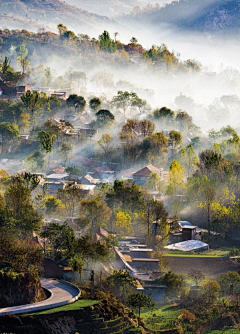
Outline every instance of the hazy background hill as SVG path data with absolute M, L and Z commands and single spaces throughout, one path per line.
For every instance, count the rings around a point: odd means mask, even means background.
M 9 24 L 7 28 L 17 28 L 22 25 L 23 20 L 26 24 L 25 29 L 35 26 L 43 25 L 55 30 L 58 23 L 62 23 L 68 26 L 69 29 L 72 29 L 77 32 L 92 34 L 99 32 L 107 28 L 115 29 L 117 27 L 117 23 L 107 17 L 97 15 L 82 9 L 74 7 L 68 4 L 58 0 L 0 0 L 0 13 L 7 17 L 8 15 Z M 0 28 L 5 28 L 7 22 L 0 20 Z
M 182 0 L 163 5 L 163 0 L 148 0 L 149 4 L 142 0 L 64 0 L 0 0 L 0 29 L 26 29 L 32 31 L 38 31 L 40 27 L 57 33 L 57 24 L 62 23 L 77 34 L 81 33 L 97 38 L 105 30 L 109 31 L 111 37 L 114 38 L 114 33 L 118 32 L 117 39 L 127 44 L 134 35 L 141 44 L 150 48 L 153 44 L 158 45 L 165 43 L 172 50 L 178 50 L 182 58 L 198 59 L 204 64 L 212 64 L 214 68 L 217 58 L 219 63 L 239 64 L 238 53 L 239 47 L 237 43 L 232 43 L 232 39 L 238 38 L 240 23 L 240 17 L 239 12 L 240 4 L 238 0 Z M 110 16 L 113 11 L 116 15 L 112 18 L 98 14 L 103 13 Z M 227 37 L 220 38 L 220 32 L 229 33 Z M 155 5 L 156 1 L 161 7 L 160 9 Z M 130 12 L 119 15 L 125 10 Z M 164 0 L 165 3 L 172 0 Z M 79 7 L 71 6 L 74 4 Z
M 115 0 L 87 0 L 89 1 L 83 0 L 60 0 L 62 1 L 69 4 L 100 15 L 114 16 L 120 14 L 118 13 L 123 13 L 127 14 L 131 12 L 134 8 L 134 7 L 138 6 L 141 8 L 145 7 L 148 3 L 154 4 L 157 3 L 161 5 L 164 3 L 168 3 L 172 1 L 170 0 Z
M 226 32 L 230 31 L 239 32 L 240 26 L 240 2 L 236 0 L 181 0 L 179 2 L 175 1 L 158 10 L 148 11 L 143 11 L 139 13 L 133 13 L 125 17 L 121 22 L 126 22 L 133 21 L 139 25 L 151 26 L 156 28 L 160 27 L 164 24 L 171 28 L 174 28 L 198 32 Z
M 82 9 L 101 15 L 113 16 L 119 13 L 128 13 L 136 6 L 142 6 L 143 4 L 141 0 L 87 0 L 89 1 L 83 0 L 66 0 L 62 2 L 64 2 Z

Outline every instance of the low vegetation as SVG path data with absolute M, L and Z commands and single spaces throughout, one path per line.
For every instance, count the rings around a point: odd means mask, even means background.
M 81 299 L 75 302 L 74 303 L 59 307 L 39 312 L 35 312 L 34 314 L 38 314 L 40 315 L 45 314 L 49 314 L 64 311 L 78 310 L 78 309 L 86 307 L 93 305 L 94 305 L 100 302 L 99 300 L 89 300 Z

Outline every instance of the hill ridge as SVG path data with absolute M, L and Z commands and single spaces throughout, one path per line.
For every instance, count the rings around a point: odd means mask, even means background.
M 61 23 L 68 25 L 70 29 L 82 29 L 86 30 L 90 33 L 94 33 L 96 30 L 105 29 L 106 24 L 114 27 L 117 24 L 114 20 L 107 17 L 92 13 L 87 11 L 70 5 L 59 0 L 3 0 L 0 4 L 0 12 L 5 15 L 12 16 L 16 19 L 23 19 L 27 22 L 31 22 L 37 24 L 46 25 L 56 30 L 56 26 Z

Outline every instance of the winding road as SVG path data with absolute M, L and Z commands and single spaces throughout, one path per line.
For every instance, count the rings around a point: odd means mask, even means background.
M 80 290 L 75 286 L 70 283 L 61 280 L 61 282 L 44 278 L 42 278 L 41 283 L 42 287 L 48 290 L 51 294 L 50 298 L 43 301 L 31 304 L 22 305 L 18 306 L 4 308 L 0 308 L 0 316 L 6 315 L 19 314 L 34 312 L 53 308 L 65 305 L 72 303 L 78 299 L 80 295 Z

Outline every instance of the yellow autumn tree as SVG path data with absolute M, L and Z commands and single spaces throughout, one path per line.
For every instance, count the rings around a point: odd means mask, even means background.
M 121 235 L 129 235 L 133 234 L 132 220 L 130 215 L 128 213 L 121 211 L 119 211 L 116 215 L 116 224 L 115 222 L 117 233 L 119 233 Z

